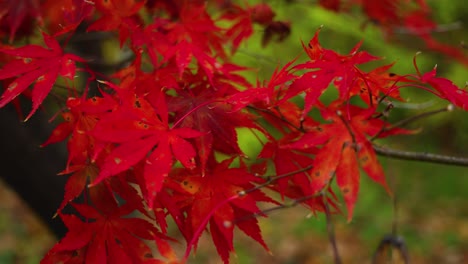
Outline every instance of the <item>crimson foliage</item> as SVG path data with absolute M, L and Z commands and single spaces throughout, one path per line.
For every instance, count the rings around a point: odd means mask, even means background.
M 68 162 L 62 174 L 70 174 L 64 199 L 57 212 L 70 231 L 43 259 L 41 263 L 184 263 L 203 232 L 208 230 L 223 262 L 228 263 L 233 248 L 233 231 L 235 226 L 269 250 L 262 237 L 256 216 L 265 216 L 257 205 L 261 202 L 281 204 L 263 191 L 264 187 L 280 194 L 279 199 L 296 199 L 315 214 L 326 211 L 340 212 L 339 200 L 330 187 L 336 182 L 346 205 L 348 220 L 352 217 L 359 190 L 360 169 L 391 193 L 373 147 L 373 140 L 413 132 L 395 126 L 384 118 L 393 100 L 404 101 L 399 92 L 400 88 L 410 86 L 426 90 L 464 110 L 468 110 L 468 93 L 448 80 L 436 76 L 436 69 L 426 73 L 420 73 L 416 65 L 416 74 L 397 75 L 390 72 L 392 65 L 385 65 L 369 70 L 362 70 L 359 65 L 381 59 L 360 49 L 360 42 L 346 55 L 320 46 L 319 29 L 309 42 L 302 44 L 309 61 L 298 64 L 294 60 L 276 70 L 268 80 L 251 84 L 241 74 L 248 69 L 229 61 L 240 45 L 253 34 L 255 25 L 264 29 L 262 44 L 286 38 L 294 25 L 275 19 L 275 13 L 268 4 L 244 6 L 227 1 L 207 1 L 67 0 L 6 0 L 0 6 L 0 20 L 3 35 L 16 45 L 2 45 L 0 50 L 4 55 L 0 76 L 5 90 L 0 99 L 0 108 L 13 101 L 22 93 L 32 98 L 32 109 L 26 120 L 40 107 L 58 79 L 64 78 L 67 89 L 65 106 L 59 111 L 63 119 L 43 146 L 66 139 L 69 153 Z M 426 42 L 428 47 L 458 59 L 466 64 L 468 60 L 461 51 L 435 40 L 428 29 L 436 27 L 430 19 L 430 10 L 425 1 L 335 1 L 318 1 L 321 6 L 337 12 L 346 12 L 355 4 L 391 36 L 397 27 L 406 28 Z M 80 27 L 89 31 L 110 32 L 132 56 L 123 67 L 107 75 L 96 72 L 88 65 L 93 62 L 66 51 L 67 44 Z M 238 128 L 248 128 L 257 136 L 263 147 L 254 161 L 246 157 L 239 145 L 237 134 Z M 174 221 L 187 243 L 186 256 L 177 256 L 171 247 L 172 238 L 167 236 L 168 217 Z M 15 42 L 34 33 L 38 23 L 46 47 L 33 44 L 17 47 Z M 322 103 L 321 96 L 326 90 L 336 88 L 339 96 L 329 104 Z M 82 71 L 90 75 L 85 87 L 73 84 Z M 154 242 L 163 260 L 154 259 L 148 242 Z M 69 205 L 76 209 L 77 215 L 63 214 L 62 209 Z M 86 204 L 75 203 L 74 199 L 82 194 L 88 199 Z M 311 117 L 311 110 L 319 110 L 322 122 Z M 296 105 L 296 98 L 303 98 L 304 106 Z M 90 91 L 93 82 L 98 84 L 98 91 Z M 269 167 L 275 176 L 265 176 Z

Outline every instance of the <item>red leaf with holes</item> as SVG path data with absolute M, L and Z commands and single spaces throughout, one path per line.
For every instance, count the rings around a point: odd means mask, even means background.
M 26 90 L 31 85 L 34 83 L 32 94 L 33 107 L 30 113 L 26 118 L 26 120 L 30 118 L 39 107 L 52 88 L 58 76 L 61 76 L 73 80 L 76 70 L 75 61 L 84 62 L 84 60 L 77 56 L 72 54 L 64 54 L 64 53 L 57 40 L 43 32 L 43 39 L 48 48 L 44 48 L 36 45 L 28 45 L 23 47 L 7 49 L 1 47 L 0 52 L 23 58 L 12 61 L 4 66 L 0 71 L 0 80 L 17 77 L 7 88 L 0 98 L 0 107 L 4 106 Z

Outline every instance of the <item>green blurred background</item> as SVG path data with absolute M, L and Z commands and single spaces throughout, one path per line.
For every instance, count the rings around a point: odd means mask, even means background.
M 333 216 L 338 248 L 344 263 L 370 263 L 372 255 L 384 235 L 391 233 L 393 221 L 396 221 L 399 235 L 404 238 L 412 263 L 468 263 L 468 168 L 415 162 L 400 161 L 379 156 L 397 200 L 395 213 L 392 200 L 380 187 L 369 180 L 363 174 L 360 194 L 353 220 L 347 224 L 345 216 Z M 338 14 L 326 11 L 316 6 L 316 1 L 275 1 L 267 1 L 277 13 L 276 19 L 291 22 L 291 35 L 282 43 L 271 43 L 265 48 L 260 46 L 262 29 L 258 26 L 253 38 L 241 47 L 234 59 L 237 63 L 254 68 L 256 72 L 247 73 L 251 80 L 268 78 L 277 65 L 283 65 L 296 56 L 301 55 L 300 60 L 306 60 L 300 41 L 308 42 L 320 25 L 324 26 L 319 37 L 323 46 L 345 54 L 360 40 L 364 41 L 361 49 L 386 59 L 380 63 L 386 64 L 396 61 L 393 71 L 400 74 L 415 73 L 411 58 L 419 51 L 418 62 L 421 71 L 426 72 L 437 64 L 439 75 L 453 80 L 456 85 L 463 86 L 468 80 L 468 68 L 459 64 L 453 60 L 425 49 L 424 44 L 411 36 L 402 34 L 394 36 L 391 43 L 387 41 L 379 28 L 370 24 L 364 28 L 365 18 L 356 14 Z M 289 209 L 279 210 L 260 222 L 264 237 L 274 255 L 269 254 L 248 238 L 238 232 L 236 243 L 237 256 L 232 257 L 232 263 L 279 263 L 286 264 L 319 263 L 333 263 L 326 230 L 326 222 L 323 216 L 309 217 L 306 209 L 299 206 Z M 43 254 L 53 245 L 54 240 L 15 195 L 2 186 L 0 194 L 0 263 L 38 263 Z M 399 137 L 384 142 L 387 146 L 398 149 L 429 152 L 468 157 L 468 114 L 460 111 L 447 112 L 413 123 L 409 128 L 422 128 L 421 133 L 413 136 Z M 468 4 L 463 0 L 439 1 L 428 1 L 434 11 L 434 19 L 442 25 L 451 25 L 456 22 L 465 27 L 435 34 L 438 39 L 455 46 L 468 37 Z M 393 110 L 391 118 L 397 119 L 445 106 L 443 102 L 419 90 L 406 89 L 403 94 L 411 101 L 406 105 L 416 109 L 397 108 Z M 205 235 L 200 242 L 199 250 L 189 263 L 220 263 L 209 237 Z M 242 147 L 250 157 L 255 157 L 260 147 L 248 132 L 242 131 L 239 136 Z M 254 4 L 260 1 L 247 1 Z

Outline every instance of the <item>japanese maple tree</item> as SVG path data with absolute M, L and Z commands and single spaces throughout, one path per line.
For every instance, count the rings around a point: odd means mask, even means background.
M 436 69 L 421 73 L 414 58 L 414 72 L 401 75 L 392 72 L 392 64 L 383 63 L 370 69 L 362 66 L 382 59 L 361 49 L 361 42 L 344 55 L 321 45 L 320 28 L 302 43 L 306 60 L 301 62 L 294 57 L 284 65 L 279 65 L 268 79 L 250 83 L 243 73 L 253 70 L 232 61 L 240 46 L 253 35 L 256 27 L 263 29 L 262 45 L 284 40 L 295 25 L 277 18 L 273 8 L 266 3 L 247 4 L 242 1 L 148 0 L 17 0 L 0 3 L 1 35 L 3 39 L 0 75 L 3 91 L 0 100 L 0 107 L 17 102 L 22 95 L 33 101 L 27 120 L 42 108 L 50 108 L 47 98 L 59 100 L 59 108 L 54 116 L 61 120 L 43 146 L 63 141 L 67 142 L 68 160 L 60 174 L 69 176 L 63 201 L 55 213 L 70 230 L 45 256 L 41 263 L 184 263 L 196 248 L 201 234 L 208 232 L 223 262 L 228 264 L 230 253 L 234 251 L 234 228 L 239 229 L 268 250 L 267 241 L 263 240 L 257 217 L 267 217 L 260 203 L 281 207 L 285 200 L 292 200 L 314 213 L 343 213 L 351 221 L 359 193 L 361 171 L 393 195 L 376 152 L 382 150 L 376 143 L 379 139 L 400 135 L 409 135 L 418 132 L 401 127 L 405 122 L 391 122 L 387 118 L 395 101 L 406 101 L 399 91 L 411 87 L 425 91 L 450 103 L 448 109 L 468 110 L 468 91 L 437 75 Z M 461 48 L 439 42 L 429 33 L 436 25 L 430 18 L 431 11 L 425 0 L 405 1 L 338 1 L 317 1 L 320 6 L 336 12 L 347 12 L 356 7 L 381 27 L 390 40 L 398 27 L 410 31 L 431 49 L 468 64 L 468 57 Z M 131 54 L 109 72 L 95 67 L 96 60 L 83 54 L 73 54 L 73 37 L 94 33 L 118 41 L 121 51 Z M 257 157 L 246 157 L 237 138 L 240 128 L 249 129 L 263 147 Z M 171 246 L 175 240 L 168 232 L 168 222 L 174 222 L 185 241 L 185 255 L 178 254 Z M 322 95 L 330 89 L 339 91 L 332 102 L 324 102 Z M 73 207 L 76 214 L 65 213 L 65 207 Z M 36 44 L 26 44 L 33 38 Z

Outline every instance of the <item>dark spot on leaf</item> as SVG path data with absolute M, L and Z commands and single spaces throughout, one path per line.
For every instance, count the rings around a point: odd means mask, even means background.
M 141 108 L 141 104 L 139 100 L 136 100 L 135 103 L 135 107 L 140 108 Z
M 393 73 L 389 73 L 389 75 L 388 73 L 389 77 L 393 77 L 397 74 Z
M 188 185 L 188 181 L 183 181 L 182 184 L 186 186 Z
M 315 177 L 320 177 L 320 171 L 318 171 L 314 173 Z
M 343 188 L 342 189 L 342 193 L 346 195 L 347 194 L 350 192 L 349 188 L 347 187 Z

